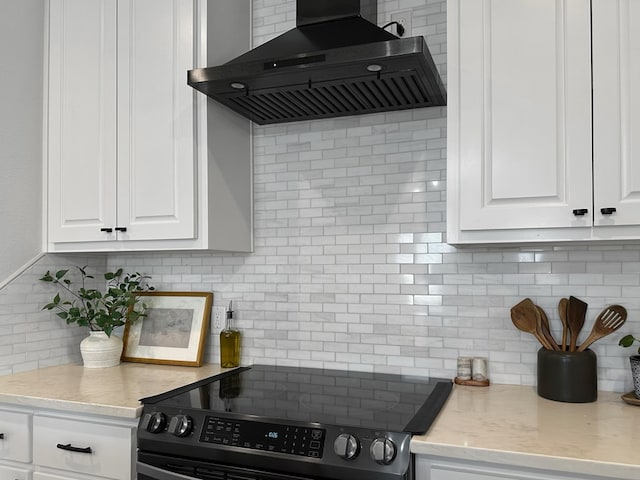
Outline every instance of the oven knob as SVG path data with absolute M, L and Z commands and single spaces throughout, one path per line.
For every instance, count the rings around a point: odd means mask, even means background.
M 370 449 L 371 458 L 378 463 L 386 465 L 390 464 L 393 460 L 396 454 L 396 448 L 394 443 L 390 439 L 386 438 L 376 438 L 372 443 Z
M 166 424 L 166 417 L 163 413 L 159 412 L 155 412 L 147 415 L 149 417 L 144 419 L 144 425 L 147 431 L 151 433 L 157 433 L 161 432 L 164 428 Z
M 185 415 L 177 415 L 172 417 L 169 424 L 168 431 L 172 434 L 178 437 L 182 437 L 186 436 L 191 433 L 193 424 L 192 420 L 189 416 Z
M 355 458 L 358 455 L 360 446 L 358 439 L 354 436 L 349 434 L 340 434 L 336 439 L 334 443 L 334 450 L 337 455 L 342 458 L 348 460 Z

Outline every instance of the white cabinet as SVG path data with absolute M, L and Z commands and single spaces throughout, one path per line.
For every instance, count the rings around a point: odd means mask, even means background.
M 7 410 L 0 410 L 0 460 L 7 460 L 27 463 L 31 463 L 31 432 L 32 416 L 30 413 Z
M 82 239 L 100 241 L 106 237 L 101 228 L 114 228 L 116 221 L 115 203 L 116 195 L 116 38 L 116 0 L 50 0 L 49 20 L 48 151 L 48 231 L 49 241 L 54 243 Z
M 86 419 L 75 418 L 75 419 L 44 415 L 35 415 L 33 427 L 34 438 L 33 447 L 33 463 L 38 470 L 42 467 L 75 473 L 103 477 L 116 480 L 134 478 L 135 448 L 135 427 L 130 425 L 118 425 Z
M 0 480 L 31 480 L 32 476 L 31 477 L 32 473 L 30 469 L 27 469 L 18 467 L 6 466 L 0 465 Z
M 31 480 L 32 442 L 32 416 L 30 412 L 18 411 L 11 409 L 0 409 L 0 480 Z
M 448 4 L 448 178 L 447 241 L 451 243 L 485 243 L 640 238 L 640 215 L 637 203 L 640 195 L 640 156 L 632 151 L 634 127 L 637 137 L 638 121 L 619 112 L 640 111 L 637 95 L 633 106 L 633 84 L 640 80 L 637 57 L 640 35 L 615 25 L 622 19 L 632 24 L 638 1 L 594 0 L 593 39 L 591 29 L 591 2 L 587 0 L 450 0 Z M 619 4 L 628 4 L 630 17 L 620 13 Z M 591 99 L 592 44 L 593 48 L 593 113 Z M 630 56 L 616 55 L 616 43 Z M 624 91 L 625 81 L 631 82 L 630 90 Z M 615 80 L 628 70 L 624 81 Z M 622 148 L 628 156 L 615 154 Z M 612 35 L 617 27 L 620 34 Z
M 191 0 L 49 0 L 49 31 L 47 141 L 47 252 L 78 251 L 205 249 L 252 251 L 252 198 L 250 125 L 248 121 L 226 119 L 227 112 L 213 112 L 206 99 L 185 83 L 188 69 L 207 65 L 207 44 L 216 44 L 218 32 L 208 28 L 207 10 L 228 7 L 217 1 Z M 229 10 L 242 17 L 232 38 L 225 38 L 240 53 L 248 49 L 250 12 L 248 0 L 235 3 Z M 225 137 L 211 133 L 217 122 L 224 122 L 225 128 L 234 130 Z
M 594 0 L 592 4 L 593 14 L 593 104 L 594 134 L 593 143 L 595 192 L 594 198 L 595 223 L 600 226 L 619 225 L 640 225 L 640 32 L 637 28 L 640 17 L 640 0 Z M 597 215 L 602 208 L 615 208 L 616 212 L 609 216 Z
M 0 480 L 76 479 L 81 480 L 126 480 L 135 478 L 136 432 L 137 420 L 106 416 L 69 414 L 53 410 L 31 409 L 19 409 L 8 405 L 0 407 Z
M 527 468 L 468 461 L 462 461 L 428 456 L 418 455 L 416 459 L 416 480 L 604 480 L 608 477 L 578 474 L 545 469 L 543 459 L 540 460 L 540 465 L 538 469 L 531 469 Z

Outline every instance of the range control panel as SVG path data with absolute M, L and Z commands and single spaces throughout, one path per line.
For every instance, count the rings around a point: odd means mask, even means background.
M 215 416 L 206 416 L 200 439 L 201 442 L 245 448 L 256 450 L 261 450 L 315 458 L 322 458 L 326 430 L 320 429 L 250 421 L 232 420 Z

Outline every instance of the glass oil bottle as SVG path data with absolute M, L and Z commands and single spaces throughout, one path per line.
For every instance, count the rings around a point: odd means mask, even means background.
M 240 333 L 237 329 L 233 328 L 233 317 L 232 302 L 230 301 L 228 309 L 226 313 L 226 321 L 225 328 L 220 333 L 220 361 L 221 367 L 226 368 L 235 367 L 239 366 L 240 352 Z

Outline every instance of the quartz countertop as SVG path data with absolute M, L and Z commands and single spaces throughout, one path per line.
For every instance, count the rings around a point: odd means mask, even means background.
M 85 368 L 81 365 L 70 364 L 44 368 L 12 375 L 0 376 L 0 403 L 37 408 L 43 408 L 74 412 L 130 418 L 137 418 L 143 409 L 138 399 L 158 394 L 228 371 L 215 364 L 209 364 L 198 367 L 175 366 L 134 363 L 123 363 L 115 367 L 92 369 Z
M 637 449 L 640 444 L 640 406 L 628 405 L 621 398 L 621 393 L 600 392 L 596 403 L 565 403 L 548 400 L 538 396 L 534 386 L 493 385 L 486 387 L 455 386 L 445 406 L 427 433 L 413 438 L 410 449 L 415 453 L 447 457 L 452 459 L 485 462 L 511 466 L 543 469 L 637 480 L 640 476 L 640 456 Z

